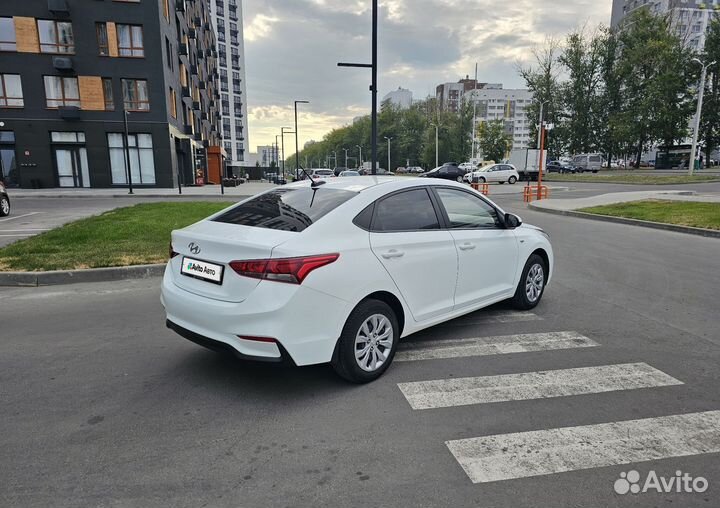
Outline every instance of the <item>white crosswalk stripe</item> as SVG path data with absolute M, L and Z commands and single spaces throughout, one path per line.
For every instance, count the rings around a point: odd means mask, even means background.
M 394 361 L 402 361 L 442 359 L 471 356 L 480 356 L 515 353 L 576 348 L 595 347 L 600 344 L 576 332 L 565 331 L 562 332 L 537 333 L 475 338 L 408 342 L 401 343 L 396 354 Z
M 720 452 L 720 411 L 703 412 L 625 421 L 506 434 L 447 441 L 446 444 L 473 483 L 479 483 L 520 478 L 669 458 Z
M 547 398 L 676 385 L 684 383 L 644 363 L 625 364 L 555 370 L 502 375 L 401 383 L 397 385 L 413 409 L 417 410 L 487 403 Z
M 475 316 L 457 319 L 447 322 L 446 325 L 451 326 L 461 326 L 478 325 L 498 323 L 508 323 L 538 321 L 544 319 L 533 313 L 522 311 L 509 311 L 494 311 L 482 312 Z

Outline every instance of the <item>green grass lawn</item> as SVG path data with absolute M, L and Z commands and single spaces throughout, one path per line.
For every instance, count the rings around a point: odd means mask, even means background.
M 543 175 L 543 180 L 553 182 L 586 182 L 609 183 L 634 184 L 665 185 L 670 185 L 696 183 L 702 183 L 720 181 L 720 177 L 709 175 L 679 175 L 675 174 L 671 175 L 649 175 L 641 174 L 637 175 L 627 174 L 622 174 L 618 175 L 606 173 L 602 173 L 594 174 L 590 173 L 578 174 L 563 174 L 552 173 Z
M 579 211 L 595 214 L 636 219 L 655 222 L 666 223 L 710 229 L 720 230 L 720 203 L 691 202 L 685 201 L 655 200 L 645 200 L 618 204 L 586 208 Z
M 171 231 L 194 223 L 232 204 L 228 202 L 170 202 L 141 204 L 113 210 L 97 216 L 77 221 L 39 235 L 14 243 L 0 250 L 0 271 L 37 271 L 92 268 L 159 263 L 166 262 Z

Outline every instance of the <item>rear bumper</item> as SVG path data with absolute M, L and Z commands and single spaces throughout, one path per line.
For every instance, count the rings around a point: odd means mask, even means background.
M 165 308 L 168 327 L 187 339 L 211 349 L 229 350 L 240 358 L 267 361 L 281 361 L 286 357 L 298 365 L 308 365 L 330 362 L 335 346 L 351 308 L 347 302 L 307 287 L 266 281 L 262 281 L 243 302 L 228 302 L 197 295 L 179 287 L 173 282 L 172 265 L 168 265 L 163 279 L 161 291 L 161 301 Z M 242 336 L 274 338 L 276 342 L 261 342 L 243 339 Z

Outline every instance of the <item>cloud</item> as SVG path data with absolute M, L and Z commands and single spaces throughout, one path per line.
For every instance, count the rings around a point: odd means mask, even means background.
M 311 100 L 311 104 L 302 105 L 300 140 L 319 139 L 332 128 L 351 122 L 353 117 L 368 113 L 370 108 L 370 73 L 364 69 L 337 68 L 340 61 L 370 63 L 370 0 L 267 0 L 262 2 L 244 2 L 245 44 L 251 151 L 258 145 L 272 143 L 281 126 L 293 126 L 292 101 L 299 99 Z M 411 89 L 418 99 L 434 93 L 436 84 L 456 80 L 473 73 L 477 61 L 480 81 L 503 83 L 507 88 L 523 86 L 516 70 L 517 63 L 530 64 L 533 47 L 543 42 L 548 35 L 562 37 L 569 31 L 583 25 L 609 22 L 611 3 L 594 0 L 518 0 L 500 3 L 495 0 L 381 0 L 379 46 L 379 97 L 400 86 Z

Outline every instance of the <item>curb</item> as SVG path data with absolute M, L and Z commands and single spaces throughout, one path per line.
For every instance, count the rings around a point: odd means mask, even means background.
M 671 224 L 654 222 L 635 219 L 593 214 L 570 210 L 562 210 L 536 206 L 531 203 L 528 208 L 535 211 L 565 216 L 594 220 L 603 222 L 607 222 L 638 226 L 654 229 L 690 234 L 711 238 L 720 238 L 720 230 L 714 230 Z
M 243 195 L 237 194 L 185 194 L 181 195 L 175 194 L 136 194 L 130 195 L 126 193 L 124 194 L 99 194 L 89 195 L 83 194 L 73 195 L 51 194 L 25 195 L 12 195 L 13 200 L 37 198 L 42 199 L 80 198 L 87 199 L 120 198 L 144 199 L 149 198 L 187 199 L 196 198 L 247 198 L 252 197 L 252 194 Z
M 109 281 L 135 279 L 146 279 L 163 275 L 166 264 L 153 264 L 122 267 L 104 268 L 80 270 L 35 272 L 0 272 L 0 286 L 11 287 L 32 287 Z

